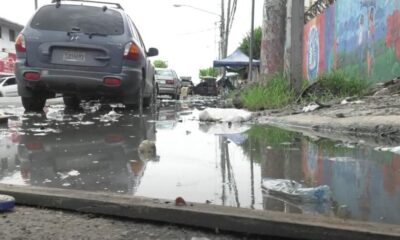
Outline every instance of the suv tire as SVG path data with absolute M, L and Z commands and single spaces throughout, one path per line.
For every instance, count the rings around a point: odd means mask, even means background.
M 80 104 L 80 99 L 75 96 L 63 96 L 63 101 L 66 107 L 70 109 L 78 109 Z
M 33 94 L 32 97 L 21 97 L 22 104 L 26 111 L 31 112 L 42 112 L 46 102 L 46 98 L 42 96 L 36 95 L 38 94 Z

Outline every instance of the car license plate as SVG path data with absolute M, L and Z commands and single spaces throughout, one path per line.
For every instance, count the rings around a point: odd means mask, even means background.
M 86 58 L 86 54 L 84 52 L 74 51 L 64 51 L 63 55 L 63 59 L 64 61 L 73 62 L 85 62 Z
M 160 85 L 161 84 L 165 84 L 167 82 L 164 80 L 159 80 Z

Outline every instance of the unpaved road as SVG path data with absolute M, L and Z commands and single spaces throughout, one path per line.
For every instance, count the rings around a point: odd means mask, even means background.
M 181 227 L 169 225 L 110 218 L 96 216 L 94 215 L 80 214 L 62 211 L 49 210 L 26 207 L 17 207 L 14 211 L 5 213 L 0 213 L 0 231 L 2 240 L 33 239 L 48 240 L 64 239 L 62 240 L 75 239 L 95 240 L 104 239 L 138 239 L 142 240 L 149 239 L 187 239 L 191 240 L 224 239 L 255 239 L 226 234 L 218 234 L 197 229 Z

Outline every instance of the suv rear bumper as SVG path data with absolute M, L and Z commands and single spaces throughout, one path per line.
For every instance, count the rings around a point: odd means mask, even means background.
M 83 98 L 99 98 L 104 97 L 117 98 L 123 102 L 133 104 L 137 102 L 140 84 L 143 80 L 143 75 L 141 69 L 129 68 L 123 68 L 120 74 L 111 74 L 100 72 L 77 71 L 58 69 L 48 69 L 29 67 L 25 66 L 25 64 L 17 61 L 15 65 L 15 73 L 18 85 L 18 92 L 21 97 L 31 97 L 33 92 L 47 92 L 67 94 L 73 94 Z M 34 81 L 29 81 L 24 79 L 23 74 L 29 71 L 37 72 L 41 74 L 40 80 Z M 103 83 L 105 77 L 117 78 L 121 80 L 121 85 L 117 86 L 108 86 Z

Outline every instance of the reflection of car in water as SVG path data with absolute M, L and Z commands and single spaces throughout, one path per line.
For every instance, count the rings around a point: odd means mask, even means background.
M 107 114 L 107 112 L 102 113 L 69 115 L 70 121 L 48 122 L 46 117 L 31 117 L 23 122 L 22 129 L 23 133 L 18 148 L 18 155 L 21 162 L 21 172 L 26 181 L 35 186 L 56 187 L 65 187 L 78 190 L 101 191 L 107 191 L 123 193 L 134 193 L 139 184 L 148 160 L 140 159 L 138 148 L 142 140 L 155 140 L 155 124 L 148 121 L 152 117 L 142 118 L 136 118 L 126 115 L 122 115 L 117 122 L 110 123 L 94 122 L 88 122 L 98 119 Z M 45 135 L 39 131 L 50 132 Z M 73 118 L 81 116 L 77 121 Z
M 194 93 L 198 95 L 207 96 L 216 96 L 218 95 L 218 91 L 217 87 L 216 78 L 212 77 L 204 77 L 200 83 L 194 87 Z
M 157 120 L 156 127 L 158 129 L 173 129 L 176 127 L 178 118 L 179 118 L 178 113 L 180 110 L 180 103 L 176 102 L 167 102 L 163 103 L 163 107 L 157 111 L 156 120 Z

